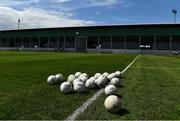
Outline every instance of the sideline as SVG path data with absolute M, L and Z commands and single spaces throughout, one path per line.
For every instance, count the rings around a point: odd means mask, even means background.
M 149 67 L 143 66 L 145 67 L 132 67 L 130 68 L 137 69 L 150 69 L 157 70 L 162 69 L 165 70 L 163 69 L 168 70 L 175 70 L 179 71 L 180 69 L 180 68 L 176 68 L 166 67 Z

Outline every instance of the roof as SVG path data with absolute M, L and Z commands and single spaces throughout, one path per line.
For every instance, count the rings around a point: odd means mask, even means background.
M 50 30 L 65 29 L 77 29 L 92 28 L 141 28 L 152 27 L 150 28 L 159 27 L 180 27 L 180 24 L 134 24 L 132 25 L 105 25 L 89 26 L 81 26 L 67 27 L 63 27 L 47 28 L 36 28 L 26 29 L 22 29 L 16 30 L 18 29 L 14 30 L 0 30 L 0 32 L 4 32 L 17 31 L 21 31 L 36 30 Z

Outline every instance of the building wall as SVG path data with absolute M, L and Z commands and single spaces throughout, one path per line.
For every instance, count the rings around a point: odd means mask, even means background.
M 157 26 L 149 27 L 132 27 L 128 27 L 86 27 L 73 28 L 55 29 L 39 29 L 27 30 L 5 31 L 0 31 L 0 48 L 3 49 L 26 50 L 44 50 L 53 51 L 57 50 L 64 51 L 76 51 L 78 47 L 86 46 L 82 51 L 94 52 L 98 52 L 102 51 L 105 52 L 120 53 L 124 52 L 133 53 L 141 52 L 148 53 L 159 52 L 166 53 L 170 53 L 174 50 L 180 50 L 180 27 L 172 26 L 174 27 L 155 27 Z M 82 44 L 76 41 L 82 38 L 85 42 L 82 46 L 77 44 Z M 82 50 L 80 49 L 78 48 L 78 50 Z
M 140 36 L 138 35 L 146 36 L 150 36 L 154 35 L 161 36 L 176 36 L 180 35 L 180 27 L 176 27 L 172 26 L 174 27 L 122 27 L 107 27 L 100 28 L 96 27 L 92 28 L 85 27 L 83 28 L 74 28 L 50 29 L 36 29 L 30 30 L 4 31 L 0 31 L 0 37 L 36 37 L 43 36 L 41 37 L 58 36 L 97 36 L 119 36 Z

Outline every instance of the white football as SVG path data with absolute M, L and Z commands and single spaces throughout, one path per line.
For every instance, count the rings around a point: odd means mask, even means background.
M 120 84 L 120 80 L 117 78 L 113 78 L 110 82 L 110 84 L 112 84 L 116 86 L 119 86 Z
M 73 81 L 73 85 L 74 85 L 79 82 L 82 82 L 81 79 L 77 78 Z
M 94 81 L 97 79 L 94 77 L 92 77 L 88 78 Z
M 117 93 L 117 90 L 115 86 L 113 85 L 110 85 L 106 86 L 105 90 L 105 94 L 108 95 L 112 95 Z
M 120 71 L 116 71 L 115 73 L 119 79 L 120 76 L 121 78 L 122 73 Z
M 101 73 L 96 73 L 94 76 L 96 79 L 100 77 L 101 75 Z
M 106 77 L 110 80 L 111 80 L 117 76 L 115 73 L 112 73 Z
M 60 86 L 60 91 L 63 93 L 68 93 L 72 91 L 73 90 L 72 85 L 71 83 L 67 82 L 63 82 Z
M 120 97 L 119 99 L 119 97 L 115 95 L 112 95 L 108 96 L 105 100 L 104 105 L 106 109 L 110 112 L 115 113 L 119 112 L 122 107 L 122 101 Z
M 110 73 L 104 72 L 105 73 L 101 74 L 107 77 L 109 74 Z
M 95 84 L 96 83 L 98 87 L 102 88 L 103 87 L 107 84 L 107 78 L 106 77 L 102 75 L 103 76 L 101 76 L 97 79 L 95 80 Z
M 76 72 L 75 75 L 77 79 L 81 74 L 81 72 Z
M 88 74 L 87 73 L 83 73 L 79 76 L 81 77 L 82 76 L 83 77 L 84 76 L 88 78 Z
M 68 82 L 73 83 L 73 82 L 76 78 L 75 75 L 72 74 L 68 76 L 68 81 L 67 79 Z
M 55 75 L 57 83 L 59 83 L 63 82 L 64 78 L 62 74 L 57 74 Z
M 96 85 L 98 81 L 98 80 L 97 78 L 95 81 Z
M 88 77 L 86 76 L 80 76 L 79 78 L 84 84 L 88 79 Z
M 85 89 L 86 91 L 85 86 L 83 82 L 79 82 L 75 83 L 74 87 L 74 91 L 79 92 L 80 92 L 80 93 L 85 91 Z
M 47 79 L 47 83 L 50 84 L 55 84 L 56 82 L 56 77 L 53 75 L 49 76 Z
M 85 87 L 91 89 L 95 89 L 96 87 L 95 78 L 94 77 L 89 79 L 88 79 L 85 84 Z

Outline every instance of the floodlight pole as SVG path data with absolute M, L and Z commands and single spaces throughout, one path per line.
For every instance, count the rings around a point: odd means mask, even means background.
M 176 24 L 176 13 L 174 13 L 174 24 Z
M 20 19 L 18 19 L 18 31 L 20 28 Z
M 141 53 L 141 46 L 140 48 L 141 44 L 141 36 L 139 36 L 139 56 Z
M 176 20 L 177 10 L 176 9 L 172 9 L 172 13 L 174 14 L 174 24 L 176 24 Z

